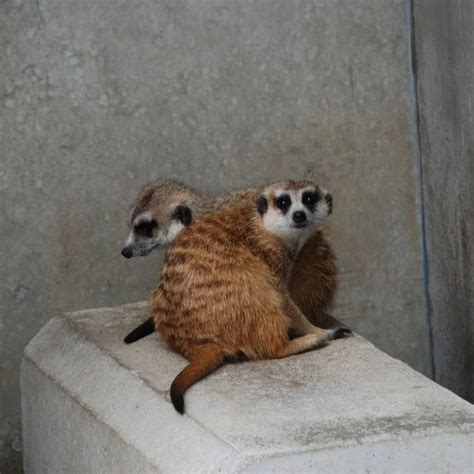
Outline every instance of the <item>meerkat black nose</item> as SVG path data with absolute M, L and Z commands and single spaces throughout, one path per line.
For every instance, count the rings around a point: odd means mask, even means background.
M 297 211 L 293 213 L 293 221 L 296 223 L 302 223 L 306 221 L 307 217 L 305 212 L 301 211 Z
M 325 200 L 328 206 L 328 214 L 331 214 L 332 212 L 333 203 L 333 199 L 331 194 L 327 193 L 325 196 Z
M 133 253 L 131 248 L 129 247 L 125 247 L 121 250 L 121 254 L 127 259 L 132 257 L 132 253 Z

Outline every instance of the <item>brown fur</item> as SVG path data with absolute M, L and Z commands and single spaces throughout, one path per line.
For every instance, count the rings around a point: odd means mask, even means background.
M 183 394 L 188 387 L 218 367 L 228 358 L 239 358 L 242 354 L 247 358 L 278 358 L 305 351 L 326 343 L 332 336 L 339 337 L 345 334 L 324 330 L 311 325 L 290 298 L 287 281 L 291 273 L 293 282 L 295 269 L 291 270 L 292 261 L 295 256 L 282 240 L 264 229 L 254 204 L 248 204 L 240 207 L 221 210 L 204 216 L 182 230 L 168 249 L 159 285 L 150 298 L 150 306 L 156 327 L 167 345 L 190 360 L 190 364 L 178 375 L 171 387 L 171 395 L 174 406 L 181 414 L 184 409 Z M 324 240 L 319 231 L 311 238 L 319 250 Z M 326 277 L 326 268 L 316 262 L 310 271 L 319 270 Z M 290 340 L 288 335 L 290 328 L 300 337 Z M 328 252 L 324 245 L 321 252 Z M 306 300 L 303 305 L 312 304 Z
M 290 274 L 289 283 L 289 291 L 292 298 L 307 318 L 314 324 L 318 324 L 324 314 L 329 312 L 334 303 L 338 282 L 336 259 L 327 231 L 323 229 L 317 229 L 304 246 L 297 257 Z
M 315 324 L 319 323 L 325 313 L 329 312 L 334 302 L 338 283 L 336 257 L 331 245 L 329 235 L 326 229 L 320 227 L 316 230 L 300 252 L 292 268 L 289 281 L 289 291 L 292 298 L 308 319 Z M 215 197 L 198 193 L 178 182 L 169 180 L 150 183 L 139 195 L 131 217 L 132 222 L 136 216 L 145 211 L 150 211 L 157 221 L 160 228 L 169 225 L 168 217 L 169 207 L 172 203 L 186 205 L 191 209 L 194 220 L 200 216 L 217 210 L 230 208 L 255 202 L 263 188 L 251 188 L 220 197 Z

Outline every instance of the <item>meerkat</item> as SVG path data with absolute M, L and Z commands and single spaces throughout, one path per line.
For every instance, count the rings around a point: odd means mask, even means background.
M 234 207 L 252 202 L 259 196 L 260 189 L 252 188 L 236 192 L 226 196 L 214 197 L 198 193 L 183 184 L 173 180 L 159 180 L 146 186 L 139 194 L 130 214 L 129 223 L 130 231 L 121 253 L 126 258 L 145 256 L 154 250 L 167 247 L 184 227 L 201 215 L 219 209 Z
M 253 203 L 262 192 L 262 188 L 251 188 L 220 197 L 209 196 L 199 193 L 176 181 L 170 180 L 159 180 L 147 185 L 138 196 L 131 212 L 129 222 L 130 232 L 121 253 L 127 258 L 147 255 L 154 250 L 168 246 L 185 227 L 198 217 L 213 211 Z M 327 230 L 321 226 L 314 230 L 293 264 L 288 284 L 291 297 L 300 309 L 316 325 L 333 305 L 337 288 L 337 272 L 336 257 L 331 245 Z M 129 333 L 123 340 L 127 343 L 132 343 L 154 331 L 153 318 L 149 319 Z M 332 199 L 328 204 L 330 214 L 332 211 Z
M 159 284 L 149 300 L 154 326 L 168 347 L 186 357 L 190 362 L 171 383 L 170 394 L 173 405 L 180 414 L 184 413 L 184 392 L 193 384 L 215 370 L 228 360 L 280 358 L 303 352 L 325 345 L 329 340 L 351 335 L 348 329 L 325 330 L 311 324 L 290 297 L 288 281 L 293 263 L 314 230 L 329 214 L 331 207 L 330 195 L 310 181 L 280 181 L 264 189 L 255 203 L 217 211 L 203 216 L 178 234 L 167 250 Z M 290 340 L 290 329 L 296 337 Z

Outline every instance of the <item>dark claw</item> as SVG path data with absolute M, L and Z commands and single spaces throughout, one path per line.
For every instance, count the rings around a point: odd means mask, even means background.
M 339 328 L 332 331 L 331 334 L 330 338 L 333 339 L 337 339 L 341 338 L 348 337 L 352 336 L 353 334 L 351 330 L 347 328 Z

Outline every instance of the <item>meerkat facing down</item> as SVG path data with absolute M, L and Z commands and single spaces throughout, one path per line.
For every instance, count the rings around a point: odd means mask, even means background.
M 173 381 L 170 391 L 172 403 L 179 414 L 184 412 L 184 394 L 186 389 L 230 359 L 280 358 L 310 350 L 325 344 L 330 340 L 352 334 L 349 329 L 325 330 L 312 325 L 305 317 L 290 297 L 288 283 L 292 263 L 316 226 L 326 218 L 330 211 L 331 196 L 310 181 L 281 181 L 265 189 L 255 203 L 219 211 L 203 216 L 178 234 L 167 251 L 159 285 L 150 298 L 150 307 L 154 320 L 154 326 L 168 346 L 188 358 L 190 363 Z M 297 337 L 291 340 L 288 335 L 290 328 Z
M 127 258 L 147 255 L 154 250 L 168 246 L 183 229 L 199 216 L 217 210 L 253 203 L 262 192 L 262 188 L 252 188 L 240 191 L 221 197 L 203 195 L 178 182 L 170 180 L 159 180 L 147 186 L 138 196 L 130 217 L 130 232 L 121 254 Z M 293 264 L 288 284 L 291 297 L 303 313 L 316 325 L 322 317 L 333 305 L 337 286 L 337 273 L 336 258 L 325 229 L 319 227 L 314 230 Z M 150 318 L 125 337 L 125 343 L 131 343 L 153 332 L 154 328 L 153 318 Z M 332 198 L 328 204 L 330 214 L 332 210 Z

